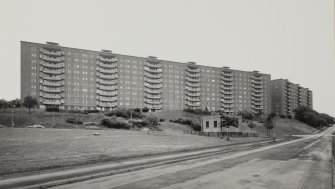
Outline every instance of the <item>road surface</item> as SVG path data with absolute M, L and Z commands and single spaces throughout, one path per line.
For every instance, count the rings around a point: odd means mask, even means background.
M 146 169 L 115 175 L 98 178 L 66 185 L 61 185 L 53 188 L 66 188 L 70 189 L 81 188 L 141 188 L 145 189 L 156 188 L 176 189 L 187 188 L 192 189 L 196 188 L 259 189 L 294 189 L 298 188 L 323 189 L 331 189 L 332 187 L 331 134 L 335 128 L 329 128 L 320 134 L 313 136 L 308 136 L 295 142 L 291 141 L 287 143 L 263 147 L 253 150 L 223 154 L 186 161 L 178 162 Z

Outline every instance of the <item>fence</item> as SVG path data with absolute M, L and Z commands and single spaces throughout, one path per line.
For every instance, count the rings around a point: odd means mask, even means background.
M 202 136 L 215 137 L 221 137 L 228 136 L 228 134 L 232 137 L 258 137 L 258 133 L 254 132 L 251 133 L 247 132 L 204 132 L 188 130 L 183 130 L 184 135 L 185 134 L 189 134 Z

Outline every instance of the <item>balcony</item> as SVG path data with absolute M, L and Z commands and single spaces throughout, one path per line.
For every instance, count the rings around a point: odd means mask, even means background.
M 98 58 L 97 59 L 102 62 L 110 63 L 114 63 L 117 62 L 117 58 L 113 57 L 106 57 L 98 56 Z
M 112 97 L 119 95 L 118 94 L 118 92 L 117 91 L 111 92 L 98 91 L 97 93 L 99 96 Z
M 187 96 L 194 97 L 200 97 L 201 95 L 201 93 L 199 92 L 190 92 L 186 93 Z
M 233 108 L 223 108 L 224 113 L 229 114 L 233 114 L 234 112 Z
M 159 74 L 152 74 L 147 72 L 143 74 L 148 78 L 157 79 L 161 79 L 163 77 L 161 73 Z
M 145 99 L 144 102 L 151 105 L 158 105 L 162 104 L 162 101 L 160 100 L 155 100 Z
M 65 66 L 65 64 L 63 63 L 58 63 L 54 64 L 45 62 L 44 61 L 40 64 L 44 67 L 49 68 L 58 68 L 58 69 L 66 67 Z
M 235 93 L 231 90 L 221 90 L 221 93 L 224 94 L 228 95 L 232 95 Z
M 263 101 L 263 98 L 258 98 L 252 97 L 251 99 L 254 101 L 261 102 L 259 101 Z
M 60 76 L 56 77 L 49 76 L 43 75 L 40 76 L 45 80 L 58 81 L 65 79 L 63 78 L 65 77 L 58 77 Z
M 234 99 L 234 96 L 232 95 L 224 95 L 220 98 L 225 99 Z
M 96 79 L 97 83 L 105 85 L 117 85 L 117 81 L 115 80 L 109 80 L 97 79 L 97 81 Z
M 111 102 L 97 102 L 97 106 L 104 107 L 108 107 L 113 108 L 117 107 L 117 103 L 115 102 L 109 103 Z
M 43 54 L 51 56 L 61 56 L 65 54 L 64 51 L 54 51 L 46 49 L 40 49 L 40 52 Z
M 118 78 L 117 75 L 106 75 L 99 73 L 101 74 L 97 73 L 97 77 L 102 79 L 109 80 L 114 80 Z
M 200 78 L 194 78 L 186 77 L 186 81 L 193 82 L 200 82 Z
M 97 89 L 108 91 L 112 91 L 117 90 L 117 87 L 115 86 L 109 86 L 101 85 L 96 87 L 99 88 Z
M 160 95 L 152 95 L 148 94 L 144 97 L 150 99 L 160 99 L 163 97 Z
M 263 94 L 261 93 L 252 93 L 251 95 L 255 97 L 263 97 Z
M 201 106 L 200 102 L 193 102 L 187 101 L 185 104 L 188 106 L 193 107 L 197 107 Z
M 222 90 L 234 90 L 234 87 L 232 86 L 224 85 L 220 87 Z
M 252 108 L 256 110 L 261 110 L 264 109 L 260 106 L 253 106 Z
M 156 69 L 158 68 L 154 68 L 144 67 L 144 70 L 149 73 L 157 74 L 162 73 L 162 69 L 160 68 Z
M 146 78 L 145 76 L 144 80 L 145 82 L 155 84 L 159 84 L 163 82 L 163 80 L 161 79 L 154 79 Z
M 158 110 L 162 109 L 162 105 L 146 105 L 147 108 L 152 109 Z
M 64 70 L 56 69 L 43 69 L 42 72 L 46 74 L 59 75 L 63 74 L 64 72 Z
M 256 106 L 262 106 L 264 104 L 261 102 L 257 102 L 253 101 L 250 103 Z
M 193 92 L 199 92 L 202 90 L 199 88 L 195 88 L 187 87 L 187 86 L 184 88 L 188 91 Z
M 152 68 L 160 68 L 163 66 L 158 62 L 147 62 L 146 61 L 145 66 Z
M 252 88 L 259 89 L 263 89 L 263 85 L 254 85 L 256 84 L 250 86 L 254 87 Z
M 200 73 L 192 73 L 188 72 L 187 71 L 186 76 L 194 78 L 196 78 L 200 77 Z
M 43 98 L 48 99 L 59 99 L 63 98 L 59 95 L 55 95 L 46 94 L 42 95 Z
M 221 107 L 229 109 L 232 108 L 234 108 L 234 104 L 222 104 Z
M 158 84 L 154 85 L 148 83 L 144 83 L 144 86 L 148 88 L 155 89 L 160 89 L 164 86 L 162 84 Z
M 42 104 L 47 105 L 62 105 L 60 104 L 65 103 L 60 100 L 43 100 Z
M 59 87 L 65 84 L 61 83 L 62 82 L 52 82 L 44 81 L 39 83 L 43 84 L 41 85 L 48 86 Z
M 64 61 L 64 57 L 50 57 L 43 55 L 41 55 L 40 58 L 45 61 L 49 62 L 60 63 Z
M 228 104 L 234 104 L 234 100 L 230 100 L 222 99 L 221 100 L 220 99 L 221 103 Z
M 52 93 L 61 93 L 62 92 L 60 88 L 47 88 L 45 87 L 40 90 L 42 91 Z
M 257 85 L 262 85 L 262 81 L 260 80 L 251 80 L 252 85 L 253 84 L 257 84 L 255 85 L 259 84 Z
M 107 64 L 107 63 L 98 62 L 97 64 L 99 67 L 111 69 L 117 68 L 117 64 L 111 63 Z
M 200 73 L 200 68 L 194 67 L 192 67 L 188 66 L 186 70 L 187 72 L 194 73 Z
M 191 87 L 200 87 L 201 86 L 200 83 L 198 83 L 186 82 L 185 85 Z
M 200 102 L 200 98 L 199 97 L 195 98 L 187 97 L 184 99 L 191 102 Z
M 221 74 L 222 76 L 233 77 L 233 72 L 231 71 L 227 72 L 229 71 L 225 71 L 221 72 Z
M 233 82 L 234 81 L 233 77 L 229 77 L 225 76 L 220 79 L 223 81 L 228 81 Z
M 253 79 L 258 81 L 263 79 L 263 76 L 261 75 L 253 75 L 252 78 Z
M 162 92 L 162 90 L 152 90 L 148 88 L 147 88 L 143 90 L 147 93 L 154 94 L 161 94 Z
M 99 67 L 97 67 L 96 70 L 101 73 L 104 74 L 116 74 L 117 73 L 117 69 L 106 69 Z
M 117 101 L 117 97 L 108 97 L 110 98 L 106 97 L 98 97 L 96 98 L 98 101 L 107 102 L 113 102 Z

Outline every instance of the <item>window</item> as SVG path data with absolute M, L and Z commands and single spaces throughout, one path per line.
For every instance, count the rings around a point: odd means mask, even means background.
M 217 121 L 214 121 L 214 128 L 217 128 Z
M 209 128 L 209 121 L 206 121 L 206 128 Z

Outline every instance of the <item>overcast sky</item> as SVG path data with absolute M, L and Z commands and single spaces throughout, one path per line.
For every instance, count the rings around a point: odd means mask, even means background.
M 335 116 L 335 81 L 334 42 L 334 9 L 333 0 L 164 0 L 70 0 L 0 0 L 0 67 L 0 98 L 11 99 L 20 97 L 20 41 L 27 41 L 43 43 L 47 41 L 57 42 L 64 46 L 94 50 L 109 49 L 116 53 L 138 56 L 156 56 L 161 59 L 184 62 L 193 61 L 199 64 L 218 67 L 227 66 L 236 69 L 249 71 L 258 70 L 263 73 L 268 73 L 272 75 L 272 79 L 283 78 L 311 89 L 314 96 L 314 109 Z

